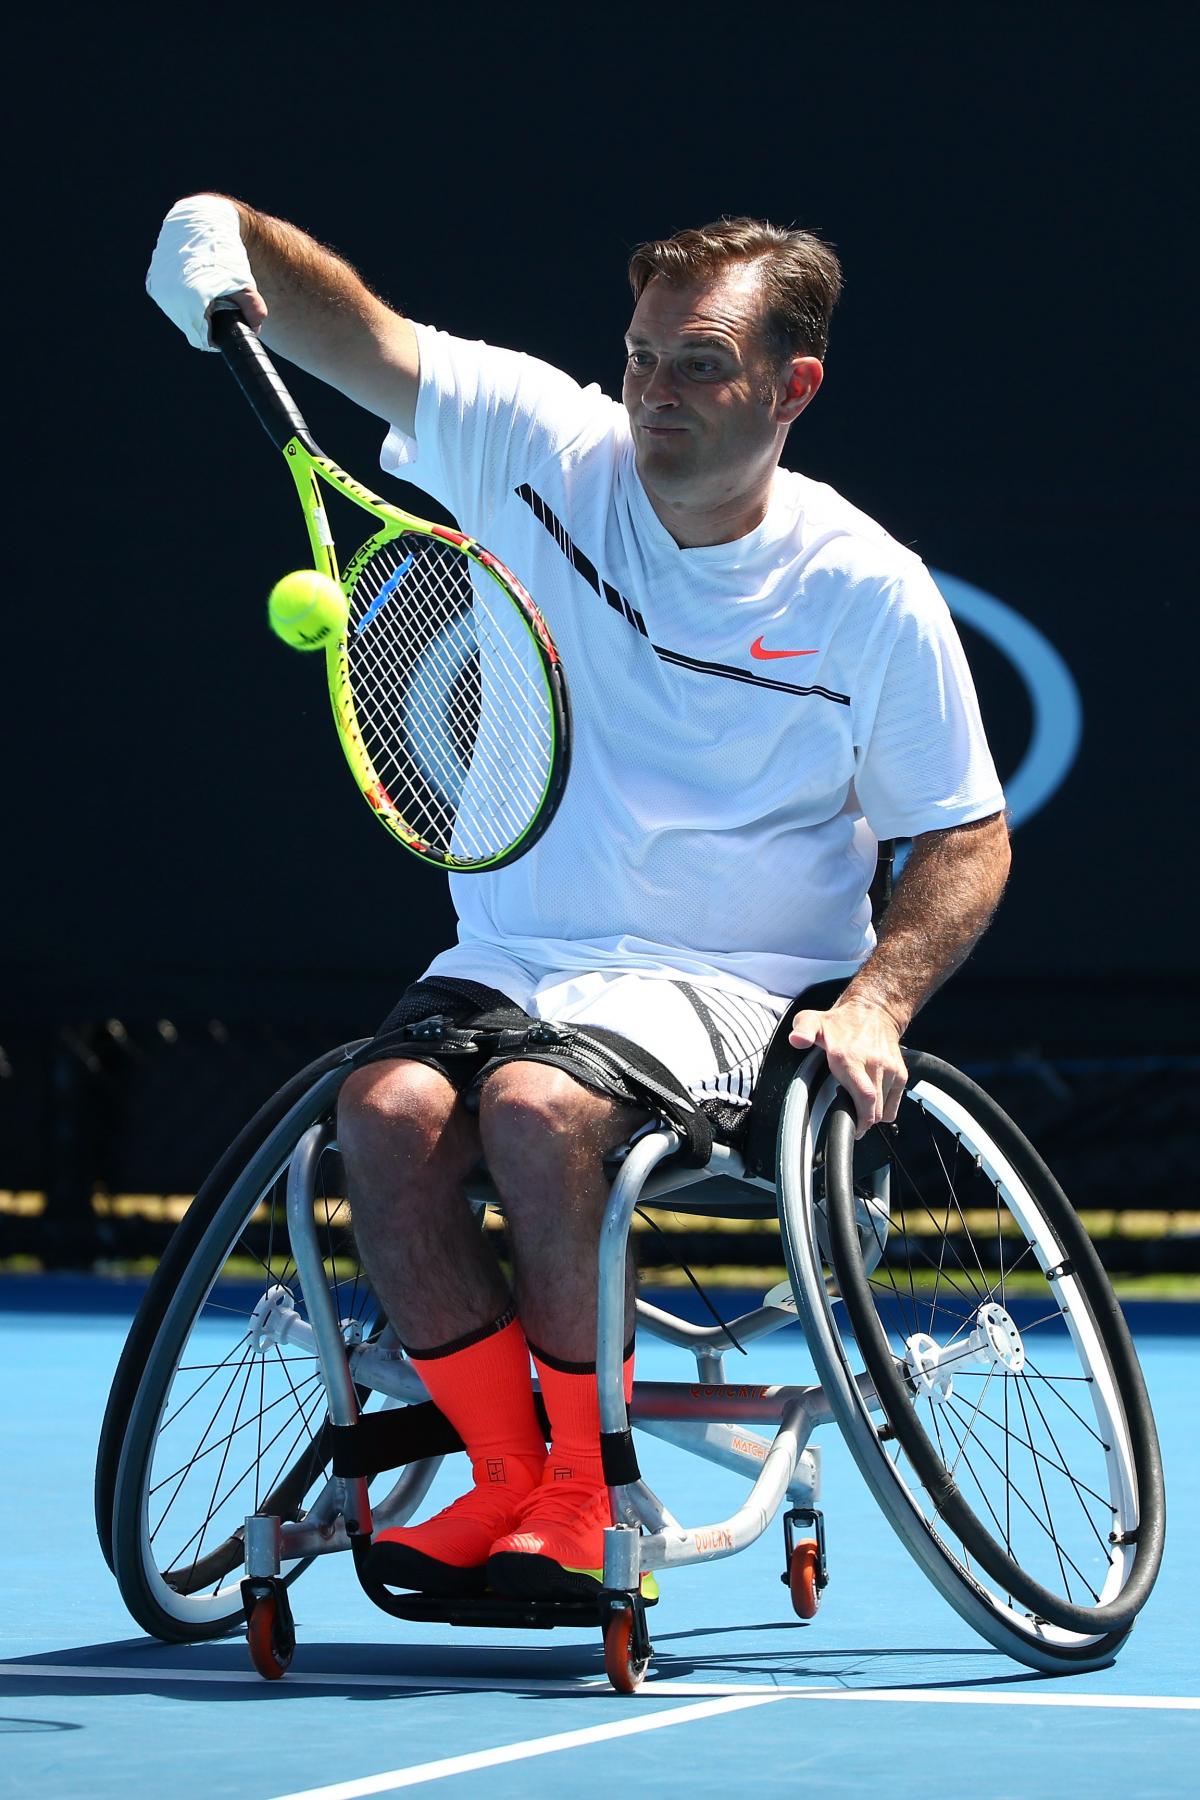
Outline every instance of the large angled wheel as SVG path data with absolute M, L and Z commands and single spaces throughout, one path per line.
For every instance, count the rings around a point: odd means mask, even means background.
M 1006 1115 L 969 1078 L 933 1057 L 906 1051 L 910 1077 L 896 1128 L 879 1128 L 855 1146 L 852 1108 L 826 1079 L 813 1104 L 804 1082 L 792 1084 L 781 1121 L 781 1217 L 798 1303 L 821 1378 L 855 1459 L 893 1526 L 946 1598 L 988 1640 L 1033 1668 L 1090 1668 L 1108 1662 L 1128 1633 L 1158 1574 L 1164 1531 L 1162 1475 L 1157 1439 L 1137 1358 L 1111 1287 L 1082 1226 L 1048 1169 Z
M 299 1519 L 323 1490 L 329 1458 L 324 1389 L 312 1350 L 279 1329 L 285 1313 L 305 1321 L 308 1311 L 285 1229 L 285 1175 L 300 1133 L 330 1113 L 348 1063 L 340 1050 L 305 1071 L 251 1123 L 197 1195 L 147 1291 L 118 1369 L 102 1431 L 96 1482 L 97 1523 L 127 1607 L 145 1631 L 167 1640 L 198 1640 L 223 1634 L 242 1622 L 243 1522 L 252 1511 Z M 314 1192 L 315 1219 L 335 1307 L 349 1338 L 369 1335 L 379 1327 L 378 1308 L 363 1282 L 349 1235 L 340 1159 L 332 1149 L 320 1158 Z M 293 1580 L 306 1564 L 294 1561 L 283 1570 Z

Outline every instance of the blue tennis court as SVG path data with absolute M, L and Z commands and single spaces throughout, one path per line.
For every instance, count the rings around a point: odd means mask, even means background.
M 650 1615 L 656 1660 L 638 1696 L 616 1697 L 605 1679 L 598 1631 L 506 1633 L 401 1625 L 386 1619 L 361 1596 L 345 1558 L 318 1560 L 293 1590 L 299 1642 L 291 1672 L 269 1685 L 251 1669 L 242 1640 L 168 1648 L 133 1629 L 95 1541 L 90 1490 L 97 1432 L 137 1286 L 44 1278 L 0 1281 L 0 1361 L 6 1372 L 7 1440 L 16 1447 L 0 1504 L 0 1572 L 5 1598 L 0 1653 L 1 1792 L 115 1796 L 137 1785 L 242 1800 L 343 1800 L 437 1782 L 444 1793 L 515 1795 L 558 1784 L 583 1797 L 612 1791 L 781 1792 L 809 1786 L 834 1795 L 886 1789 L 890 1796 L 1180 1794 L 1189 1788 L 1200 1699 L 1200 1655 L 1193 1597 L 1200 1588 L 1200 1463 L 1190 1405 L 1200 1371 L 1200 1308 L 1134 1303 L 1129 1310 L 1161 1432 L 1168 1496 L 1168 1547 L 1160 1581 L 1116 1666 L 1084 1677 L 1035 1676 L 973 1636 L 904 1554 L 831 1429 L 820 1434 L 831 1579 L 818 1618 L 805 1625 L 791 1615 L 775 1528 L 741 1557 L 664 1576 L 662 1602 Z M 676 1511 L 713 1519 L 734 1508 L 744 1484 L 664 1443 L 645 1441 L 646 1476 Z M 812 1380 L 801 1333 L 791 1328 L 736 1364 L 748 1379 Z M 650 1378 L 679 1378 L 678 1354 L 646 1339 L 639 1368 Z M 461 1473 L 451 1458 L 439 1473 L 429 1507 L 448 1500 Z

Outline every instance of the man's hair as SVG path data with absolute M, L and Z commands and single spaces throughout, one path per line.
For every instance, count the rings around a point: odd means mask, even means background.
M 810 355 L 823 359 L 827 351 L 830 318 L 842 286 L 841 266 L 833 249 L 809 232 L 779 228 L 765 221 L 744 217 L 725 218 L 635 247 L 627 268 L 635 302 L 651 280 L 657 278 L 674 285 L 712 277 L 740 263 L 757 269 L 764 306 L 762 324 L 769 350 L 781 360 L 794 355 Z

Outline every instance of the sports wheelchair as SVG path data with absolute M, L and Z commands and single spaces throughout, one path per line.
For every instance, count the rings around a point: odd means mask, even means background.
M 1098 1257 L 1060 1186 L 1018 1128 L 974 1081 L 936 1057 L 905 1048 L 909 1078 L 897 1123 L 855 1140 L 853 1108 L 817 1052 L 788 1047 L 789 1010 L 768 1052 L 752 1105 L 733 1144 L 696 1143 L 664 1115 L 613 1152 L 599 1258 L 597 1357 L 603 1451 L 613 1516 L 596 1600 L 446 1599 L 392 1591 L 370 1573 L 370 1532 L 410 1520 L 458 1435 L 430 1401 L 365 1284 L 354 1253 L 334 1120 L 338 1089 L 368 1042 L 337 1048 L 296 1075 L 247 1125 L 195 1197 L 152 1279 L 120 1360 L 102 1427 L 94 1492 L 99 1540 L 131 1615 L 151 1636 L 179 1642 L 216 1638 L 245 1626 L 253 1664 L 270 1679 L 288 1667 L 296 1641 L 287 1592 L 316 1556 L 348 1551 L 367 1595 L 394 1617 L 480 1626 L 599 1625 L 612 1685 L 633 1693 L 652 1658 L 642 1574 L 734 1555 L 760 1537 L 784 1504 L 784 1576 L 796 1614 L 811 1619 L 828 1581 L 815 1430 L 834 1422 L 874 1496 L 907 1549 L 951 1606 L 993 1646 L 1040 1672 L 1086 1671 L 1109 1663 L 1129 1633 L 1160 1568 L 1165 1518 L 1161 1462 L 1152 1414 L 1131 1338 Z M 699 1325 L 638 1300 L 638 1330 L 691 1353 L 695 1378 L 637 1382 L 627 1410 L 622 1385 L 624 1266 L 635 1207 L 778 1221 L 788 1280 L 729 1324 Z M 749 1478 L 749 1494 L 730 1518 L 695 1525 L 679 1521 L 640 1475 L 635 1432 L 657 1436 Z M 742 1385 L 727 1381 L 725 1353 L 799 1320 L 820 1385 Z M 470 1193 L 480 1212 L 497 1198 L 482 1170 Z

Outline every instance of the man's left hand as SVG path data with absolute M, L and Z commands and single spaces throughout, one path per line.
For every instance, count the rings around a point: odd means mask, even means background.
M 874 1124 L 895 1122 L 907 1078 L 907 1070 L 901 1054 L 899 1026 L 883 1006 L 865 1001 L 847 1001 L 828 1011 L 802 1010 L 796 1014 L 788 1042 L 799 1049 L 817 1045 L 824 1050 L 831 1072 L 852 1097 L 857 1115 L 856 1138 L 861 1138 Z

